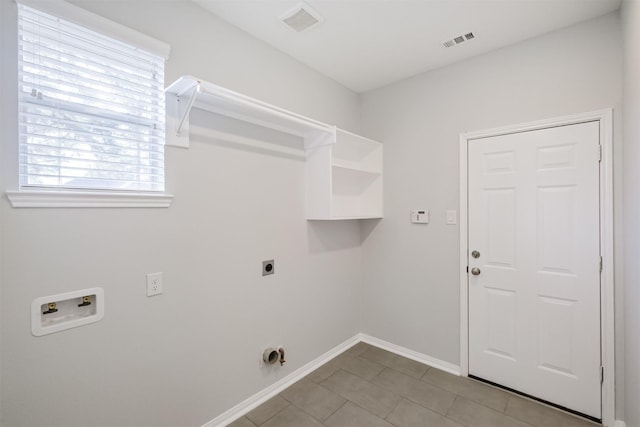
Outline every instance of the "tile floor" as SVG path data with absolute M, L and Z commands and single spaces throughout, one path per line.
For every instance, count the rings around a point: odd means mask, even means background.
M 470 379 L 452 375 L 364 343 L 359 343 L 241 418 L 228 426 L 235 427 L 437 427 L 593 427 L 598 425 Z

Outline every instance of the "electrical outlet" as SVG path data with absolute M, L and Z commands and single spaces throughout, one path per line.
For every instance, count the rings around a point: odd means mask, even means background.
M 270 275 L 274 274 L 275 264 L 274 259 L 270 260 L 263 261 L 262 266 L 262 276 Z
M 163 274 L 161 271 L 156 273 L 151 273 L 146 275 L 147 293 L 148 297 L 161 294 L 163 293 Z

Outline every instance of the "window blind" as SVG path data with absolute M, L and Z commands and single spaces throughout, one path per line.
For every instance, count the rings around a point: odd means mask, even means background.
M 21 187 L 51 187 L 55 188 L 145 191 L 164 191 L 164 143 L 165 135 L 164 58 L 19 3 L 18 30 L 19 48 L 19 170 Z

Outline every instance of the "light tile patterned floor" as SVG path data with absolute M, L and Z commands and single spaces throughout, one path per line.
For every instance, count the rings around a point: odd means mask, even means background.
M 316 370 L 278 395 L 228 426 L 231 427 L 454 427 L 594 427 L 596 424 L 467 378 L 455 376 L 364 343 L 360 343 Z

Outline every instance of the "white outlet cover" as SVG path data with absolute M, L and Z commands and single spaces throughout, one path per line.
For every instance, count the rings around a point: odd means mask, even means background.
M 163 272 L 158 272 L 156 273 L 151 273 L 146 275 L 147 295 L 148 297 L 163 294 Z

